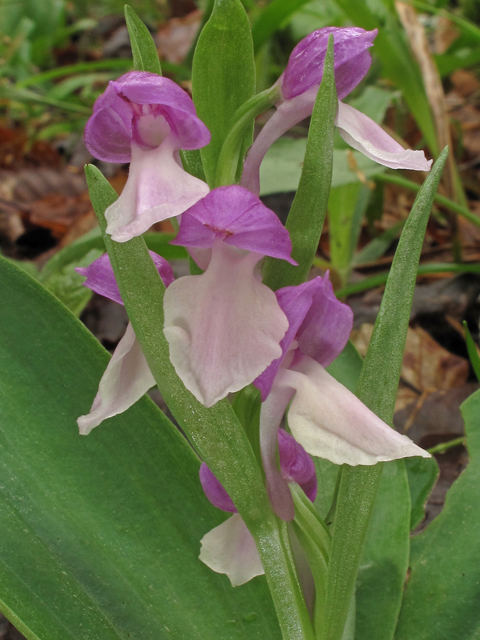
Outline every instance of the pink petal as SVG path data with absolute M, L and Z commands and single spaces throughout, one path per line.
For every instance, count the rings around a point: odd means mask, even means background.
M 159 111 L 167 120 L 179 139 L 179 148 L 188 149 L 195 149 L 203 147 L 210 142 L 210 134 L 207 128 L 197 116 L 194 104 L 187 92 L 170 79 L 151 73 L 138 71 L 134 71 L 126 74 L 112 83 L 120 101 L 125 98 L 133 104 L 157 106 Z
M 105 92 L 97 98 L 93 108 L 93 114 L 86 124 L 84 138 L 87 148 L 94 157 L 107 162 L 120 163 L 130 162 L 131 156 L 132 122 L 133 117 L 131 109 L 128 104 L 117 96 L 112 82 L 110 82 Z
M 278 432 L 279 456 L 280 467 L 283 478 L 289 482 L 295 482 L 301 487 L 308 498 L 314 503 L 317 493 L 317 482 L 315 466 L 311 457 L 299 443 L 289 434 L 284 429 L 280 428 Z
M 294 389 L 284 385 L 274 385 L 266 401 L 262 403 L 260 417 L 260 446 L 263 466 L 265 471 L 267 491 L 275 513 L 285 521 L 290 521 L 294 518 L 295 512 L 293 500 L 287 481 L 280 472 L 277 461 L 278 434 L 281 422 L 286 409 L 294 394 Z
M 314 360 L 304 357 L 294 370 L 281 370 L 276 384 L 297 390 L 288 413 L 288 423 L 293 436 L 311 455 L 324 458 L 336 464 L 363 465 L 373 465 L 379 462 L 415 456 L 430 457 L 428 453 L 416 445 L 407 437 L 396 432 L 373 413 L 353 394 L 331 376 Z
M 311 115 L 318 90 L 318 86 L 314 86 L 303 94 L 279 104 L 275 112 L 262 129 L 251 147 L 244 164 L 244 168 L 241 181 L 241 185 L 257 196 L 260 192 L 260 183 L 259 172 L 261 163 L 265 155 L 272 144 L 291 128 L 307 117 Z
M 254 382 L 255 386 L 261 390 L 263 401 L 269 395 L 276 375 L 293 341 L 298 340 L 298 348 L 300 352 L 311 357 L 325 367 L 329 365 L 340 354 L 348 340 L 352 328 L 353 314 L 350 308 L 336 299 L 327 271 L 325 278 L 317 277 L 301 285 L 282 288 L 276 292 L 277 299 L 289 322 L 289 328 L 281 343 L 282 351 L 282 356 L 271 364 Z
M 233 587 L 242 585 L 258 575 L 264 575 L 264 570 L 253 538 L 239 514 L 235 514 L 223 523 L 212 530 L 202 538 L 201 543 L 200 560 L 215 572 L 227 575 Z
M 129 323 L 125 334 L 117 346 L 101 380 L 98 391 L 89 414 L 79 417 L 77 421 L 81 435 L 88 435 L 92 429 L 98 426 L 103 420 L 124 412 L 142 397 L 155 383 L 139 343 L 136 338 L 132 327 Z
M 108 254 L 104 254 L 88 266 L 84 268 L 79 267 L 74 270 L 87 278 L 83 285 L 102 296 L 123 305 L 123 301 L 118 287 Z M 174 278 L 173 270 L 167 261 L 162 257 L 150 250 L 149 253 L 166 287 L 167 287 L 173 282 Z
M 205 494 L 211 504 L 224 511 L 231 513 L 236 513 L 237 511 L 231 498 L 223 486 L 204 461 L 202 463 L 199 472 L 200 481 Z
M 128 180 L 120 197 L 106 211 L 107 231 L 116 242 L 125 242 L 145 232 L 155 223 L 180 214 L 208 193 L 208 186 L 182 169 L 175 160 L 176 140 L 170 135 L 159 147 L 151 150 L 144 150 L 132 143 L 132 158 Z
M 292 247 L 289 234 L 275 213 L 266 207 L 259 198 L 243 187 L 236 185 L 215 188 L 206 197 L 199 201 L 183 214 L 179 231 L 173 244 L 177 244 L 192 248 L 208 248 L 212 246 L 216 238 L 221 238 L 226 243 L 241 249 L 286 260 L 292 264 L 297 264 L 290 256 Z
M 170 346 L 170 359 L 182 381 L 198 400 L 208 407 L 222 399 L 230 392 L 238 391 L 250 383 L 276 358 L 281 354 L 280 342 L 288 327 L 288 321 L 278 305 L 274 292 L 260 282 L 255 272 L 255 266 L 262 256 L 252 253 L 246 254 L 218 239 L 213 247 L 211 260 L 205 273 L 199 276 L 187 276 L 179 279 L 167 288 L 164 300 L 165 321 L 164 332 Z
M 311 357 L 324 367 L 329 366 L 343 350 L 349 338 L 353 324 L 353 312 L 349 306 L 336 299 L 328 272 L 323 279 L 318 278 L 314 279 L 319 283 L 314 290 L 312 303 L 297 333 L 298 338 L 299 350 L 304 354 Z
M 377 34 L 378 30 L 368 31 L 354 27 L 341 28 L 333 27 L 327 27 L 312 32 L 295 47 L 290 56 L 282 81 L 282 93 L 286 99 L 291 99 L 303 93 L 314 85 L 319 85 L 323 75 L 324 61 L 330 33 L 334 35 L 334 60 L 335 76 L 339 97 L 345 97 L 363 78 L 370 65 L 370 54 L 366 51 L 373 45 L 373 41 Z M 366 54 L 369 61 L 366 70 L 362 64 L 358 64 L 358 59 Z M 338 84 L 339 71 L 348 90 L 342 91 Z
M 352 107 L 339 101 L 339 106 L 336 123 L 342 137 L 348 144 L 375 162 L 393 169 L 404 169 L 424 171 L 429 171 L 433 161 L 427 161 L 423 151 L 406 150 L 396 141 L 387 134 L 381 127 L 368 117 Z

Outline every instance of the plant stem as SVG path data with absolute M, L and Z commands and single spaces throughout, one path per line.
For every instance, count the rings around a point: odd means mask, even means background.
M 465 207 L 442 195 L 436 194 L 434 198 L 434 202 L 462 216 L 475 225 L 480 227 L 480 218 L 475 214 Z M 414 192 L 420 192 L 421 186 L 414 182 L 400 176 L 387 173 L 375 175 L 374 180 L 403 187 Z

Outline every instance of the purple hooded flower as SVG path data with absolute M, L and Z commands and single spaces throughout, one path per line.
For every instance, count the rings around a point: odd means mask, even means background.
M 260 417 L 260 444 L 268 492 L 276 513 L 285 520 L 291 520 L 295 514 L 289 487 L 277 465 L 277 435 L 283 415 L 288 406 L 288 424 L 294 438 L 311 455 L 327 459 L 335 464 L 372 465 L 378 462 L 413 456 L 430 457 L 425 451 L 418 447 L 408 438 L 395 431 L 374 414 L 352 393 L 328 374 L 325 369 L 342 351 L 348 339 L 352 327 L 353 315 L 349 307 L 336 299 L 328 275 L 323 279 L 319 277 L 296 287 L 287 287 L 276 292 L 278 302 L 289 320 L 289 328 L 281 343 L 282 353 L 253 383 L 261 390 L 263 401 Z
M 253 538 L 238 513 L 230 497 L 224 488 L 206 464 L 202 463 L 200 470 L 200 480 L 206 496 L 213 505 L 234 515 L 204 536 L 201 541 L 200 559 L 213 570 L 227 575 L 233 586 L 241 585 L 256 576 L 264 573 L 262 565 Z M 309 499 L 314 502 L 317 491 L 317 482 L 315 468 L 313 461 L 303 448 L 284 430 L 280 429 L 277 435 L 281 473 L 285 482 L 295 482 L 302 488 Z
M 280 99 L 276 111 L 261 131 L 251 148 L 247 157 L 242 178 L 242 185 L 258 194 L 260 190 L 259 177 L 260 164 L 271 145 L 283 134 L 303 119 L 311 115 L 323 74 L 323 68 L 329 35 L 334 34 L 334 65 L 337 96 L 339 100 L 336 125 L 341 135 L 348 144 L 380 164 L 394 169 L 429 170 L 432 161 L 427 161 L 423 152 L 406 150 L 372 120 L 352 107 L 341 102 L 363 79 L 370 67 L 371 57 L 369 50 L 378 30 L 368 31 L 353 27 L 344 28 L 328 27 L 313 32 L 301 41 L 294 49 L 284 72 L 277 82 L 280 90 Z
M 106 211 L 107 231 L 115 241 L 124 242 L 146 231 L 152 224 L 180 214 L 208 193 L 208 185 L 182 170 L 178 153 L 180 149 L 199 149 L 210 142 L 210 134 L 206 127 L 198 118 L 192 101 L 186 92 L 172 81 L 152 73 L 133 71 L 110 83 L 106 91 L 95 102 L 93 114 L 87 123 L 85 131 L 85 144 L 94 157 L 108 162 L 131 163 L 129 177 L 121 196 Z
M 273 212 L 263 205 L 258 198 L 242 187 L 235 185 L 215 189 L 183 214 L 179 231 L 174 243 L 185 246 L 205 273 L 178 279 L 166 291 L 164 302 L 165 321 L 164 332 L 170 346 L 170 359 L 182 381 L 198 400 L 208 407 L 222 399 L 230 392 L 238 391 L 250 383 L 276 359 L 281 355 L 280 343 L 288 328 L 288 322 L 273 292 L 262 283 L 257 264 L 266 254 L 296 264 L 290 257 L 291 244 L 288 232 Z
M 89 414 L 79 417 L 77 421 L 81 435 L 88 435 L 92 429 L 108 418 L 124 412 L 145 394 L 156 383 L 147 363 L 132 327 L 129 323 L 125 334 L 117 346 L 100 382 L 98 391 Z M 108 255 L 105 254 L 85 268 L 77 268 L 76 271 L 87 278 L 83 285 L 95 292 L 120 304 L 123 303 Z M 149 252 L 166 287 L 170 285 L 174 279 L 172 269 L 166 260 L 153 252 Z

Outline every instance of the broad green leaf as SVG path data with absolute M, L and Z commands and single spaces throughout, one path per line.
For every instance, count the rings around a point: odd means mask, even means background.
M 109 357 L 92 335 L 52 295 L 7 261 L 0 258 L 0 283 L 4 302 L 0 310 L 0 446 L 2 453 L 0 464 L 0 608 L 29 640 L 100 640 L 243 639 L 280 639 L 280 634 L 264 577 L 233 590 L 227 579 L 212 572 L 198 560 L 199 539 L 225 517 L 205 499 L 198 481 L 199 461 L 184 438 L 148 398 L 144 398 L 123 415 L 110 419 L 87 437 L 79 436 L 75 418 L 88 412 Z
M 242 104 L 252 97 L 255 91 L 255 71 L 251 33 L 248 18 L 240 0 L 216 0 L 211 16 L 200 34 L 193 59 L 192 80 L 193 97 L 199 118 L 204 122 L 209 129 L 212 137 L 210 144 L 200 150 L 206 178 L 209 185 L 214 185 L 217 162 L 224 141 L 232 125 L 232 116 Z M 253 120 L 249 132 L 245 139 L 244 152 L 251 145 L 253 134 Z
M 260 167 L 260 175 L 261 195 L 268 195 L 274 193 L 292 192 L 297 190 L 299 183 L 303 165 L 307 143 L 307 138 L 290 138 L 284 137 L 275 142 L 268 151 Z M 376 163 L 357 151 L 338 149 L 333 150 L 333 166 L 331 188 L 360 183 L 359 175 L 369 178 L 385 172 L 386 168 Z
M 126 310 L 156 382 L 168 406 L 192 444 L 226 489 L 256 541 L 275 605 L 282 633 L 291 640 L 312 640 L 312 628 L 291 556 L 285 524 L 278 521 L 273 512 L 252 447 L 228 400 L 224 399 L 208 409 L 195 399 L 179 379 L 170 361 L 169 346 L 163 333 L 163 298 L 165 287 L 149 255 L 144 240 L 140 236 L 125 243 L 117 243 L 104 233 L 104 240 Z M 87 165 L 86 175 L 93 206 L 103 233 L 106 228 L 104 211 L 118 196 L 95 166 Z
M 292 243 L 292 256 L 298 263 L 297 268 L 281 260 L 266 258 L 264 266 L 264 282 L 274 290 L 284 286 L 300 284 L 306 280 L 316 253 L 326 213 L 332 173 L 333 159 L 333 139 L 334 125 L 337 109 L 337 99 L 333 63 L 333 37 L 330 36 L 324 64 L 323 76 L 313 110 L 302 172 L 298 189 L 286 222 Z
M 289 29 L 295 42 L 299 41 L 315 30 L 328 26 L 344 26 L 345 19 L 345 15 L 342 10 L 338 8 L 333 0 L 313 0 L 301 8 L 290 20 Z
M 358 397 L 383 420 L 390 424 L 392 419 L 412 301 L 417 269 L 425 231 L 434 197 L 448 153 L 446 148 L 435 164 L 417 197 L 402 234 L 392 266 L 373 334 L 364 363 L 357 393 Z M 378 464 L 372 467 L 343 467 L 334 522 L 332 548 L 327 587 L 326 626 L 322 640 L 341 640 L 348 612 L 348 606 L 352 598 L 370 517 L 379 485 L 383 464 Z M 403 553 L 408 554 L 409 538 L 405 536 L 402 548 L 398 549 L 399 556 Z M 391 629 L 391 620 L 385 619 L 381 624 L 386 629 Z M 404 584 L 399 579 L 396 587 L 397 593 L 401 593 Z M 397 525 L 401 528 L 404 524 L 405 514 L 401 514 Z M 408 485 L 406 485 L 405 500 L 409 500 Z
M 148 29 L 143 22 L 129 5 L 125 5 L 125 17 L 131 44 L 133 61 L 133 65 L 136 70 L 144 71 L 157 74 L 162 75 L 161 67 L 158 55 L 154 41 Z
M 411 572 L 406 588 L 395 640 L 476 640 L 480 635 L 479 583 L 478 568 L 480 564 L 480 506 L 478 488 L 480 481 L 480 392 L 478 391 L 463 403 L 461 409 L 464 420 L 470 461 L 466 469 L 455 482 L 447 494 L 444 509 L 423 532 L 412 539 L 410 567 Z
M 252 28 L 252 36 L 256 53 L 280 27 L 285 26 L 296 11 L 309 2 L 309 0 L 272 0 L 263 10 L 253 23 Z

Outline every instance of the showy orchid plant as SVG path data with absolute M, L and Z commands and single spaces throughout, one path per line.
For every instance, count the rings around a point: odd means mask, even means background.
M 99 467 L 95 482 L 101 499 L 91 502 L 79 495 L 76 525 L 81 529 L 84 506 L 92 515 L 84 530 L 85 544 L 96 546 L 99 566 L 87 559 L 75 577 L 89 612 L 76 638 L 260 638 L 294 640 L 394 639 L 408 563 L 411 501 L 426 490 L 418 479 L 431 473 L 431 455 L 392 427 L 393 410 L 423 234 L 447 154 L 445 150 L 433 166 L 422 151 L 406 149 L 381 126 L 348 104 L 349 96 L 369 72 L 377 30 L 329 27 L 311 33 L 294 48 L 285 70 L 270 89 L 255 95 L 251 31 L 241 0 L 218 0 L 199 38 L 193 62 L 192 94 L 161 74 L 152 39 L 131 10 L 126 11 L 136 69 L 111 82 L 96 102 L 85 130 L 85 144 L 95 160 L 130 164 L 128 179 L 119 198 L 93 164 L 86 167 L 87 182 L 108 253 L 78 270 L 87 288 L 125 307 L 130 321 L 109 362 L 97 367 L 75 407 L 79 432 L 72 441 L 82 452 L 82 472 L 89 487 L 89 464 Z M 348 304 L 336 298 L 329 273 L 310 273 L 325 217 L 331 180 L 335 128 L 349 145 L 384 167 L 425 172 L 425 182 L 403 231 L 365 362 L 349 341 L 354 317 Z M 271 145 L 292 127 L 311 116 L 303 174 L 286 225 L 261 200 L 260 166 Z M 168 218 L 176 231 L 171 243 L 188 259 L 191 275 L 181 275 L 163 256 L 147 249 L 142 234 Z M 175 423 L 143 397 L 156 384 Z M 389 593 L 393 601 L 368 609 L 361 580 L 377 595 Z M 146 622 L 138 631 L 126 619 L 136 606 Z M 61 638 L 31 622 L 32 638 Z M 269 112 L 270 116 L 253 141 L 255 116 Z M 127 607 L 120 617 L 108 598 Z M 103 536 L 102 521 L 119 544 Z M 405 458 L 416 471 L 407 477 Z M 57 539 L 71 540 L 69 527 Z M 98 622 L 97 609 L 106 615 Z

